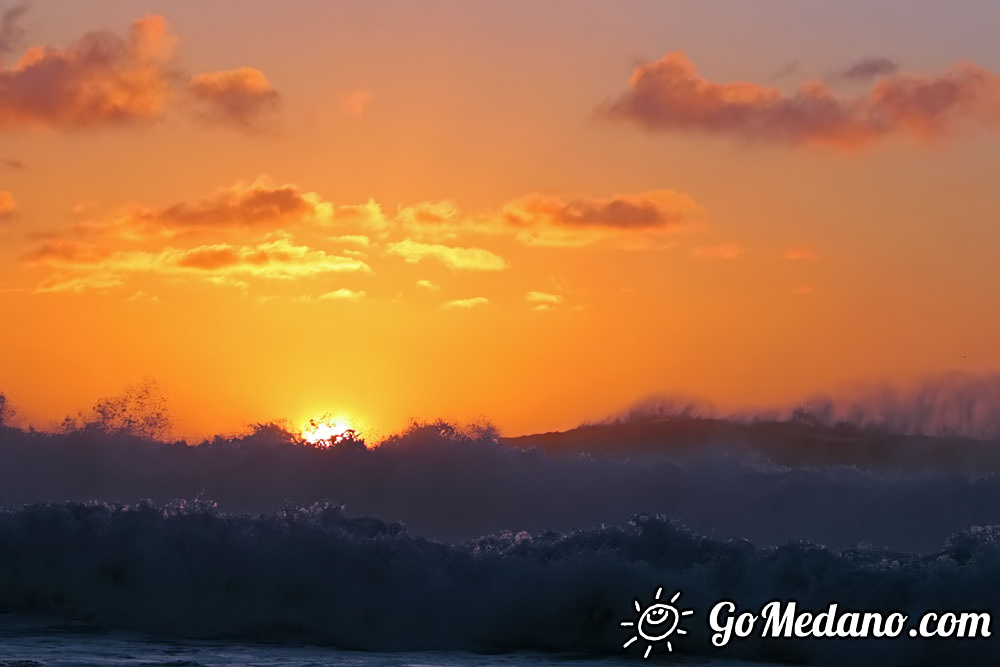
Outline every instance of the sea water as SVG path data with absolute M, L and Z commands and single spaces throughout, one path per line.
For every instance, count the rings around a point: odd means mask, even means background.
M 329 647 L 211 641 L 170 641 L 133 634 L 92 630 L 85 632 L 73 627 L 16 620 L 9 615 L 0 615 L 0 667 L 114 667 L 135 666 L 158 667 L 527 667 L 550 665 L 561 667 L 606 667 L 638 664 L 636 659 L 602 657 L 584 658 L 553 654 L 514 653 L 498 655 L 485 655 L 467 652 L 443 651 L 402 652 L 347 651 Z M 656 656 L 651 662 L 696 667 L 737 667 L 754 664 L 737 660 L 675 657 Z

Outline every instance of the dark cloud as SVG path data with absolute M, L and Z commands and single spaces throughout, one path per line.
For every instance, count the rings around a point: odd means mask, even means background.
M 24 32 L 19 24 L 21 19 L 28 9 L 28 2 L 20 2 L 12 7 L 3 11 L 0 15 L 0 56 L 3 56 L 18 48 L 22 40 Z
M 16 159 L 1 159 L 0 164 L 8 168 L 20 170 L 25 169 L 27 165 L 23 161 Z
M 166 22 L 160 16 L 148 16 L 134 22 L 125 38 L 108 31 L 89 32 L 67 49 L 37 46 L 28 49 L 13 66 L 0 69 L 0 130 L 37 126 L 78 128 L 135 123 L 159 117 L 170 97 L 170 74 L 167 62 L 172 41 Z
M 852 82 L 866 82 L 883 77 L 890 76 L 898 72 L 899 68 L 897 62 L 884 58 L 868 58 L 857 61 L 847 68 L 835 73 L 832 78 Z
M 772 81 L 800 75 L 801 73 L 801 68 L 798 61 L 792 61 L 787 63 L 780 68 L 767 78 Z
M 11 66 L 0 65 L 0 131 L 34 127 L 67 128 L 75 129 L 127 125 L 158 120 L 171 110 L 195 115 L 214 124 L 232 126 L 245 130 L 263 129 L 275 120 L 280 96 L 262 73 L 252 67 L 194 75 L 189 79 L 183 92 L 185 78 L 174 62 L 173 49 L 176 39 L 165 20 L 157 15 L 149 15 L 132 23 L 130 31 L 123 36 L 107 30 L 89 32 L 68 47 L 32 46 Z M 18 34 L 17 21 L 24 12 L 24 5 L 4 12 L 0 21 L 0 54 L 12 48 Z
M 194 202 L 180 202 L 158 211 L 146 212 L 137 216 L 139 220 L 151 218 L 156 222 L 177 228 L 246 226 L 255 226 L 284 221 L 293 221 L 316 215 L 322 202 L 315 196 L 303 192 L 294 185 L 271 186 L 261 181 L 246 187 L 235 187 Z
M 630 244 L 639 247 L 649 247 L 661 245 L 656 239 L 698 222 L 701 210 L 689 195 L 671 190 L 655 190 L 633 194 L 620 194 L 607 198 L 585 197 L 567 198 L 547 195 L 533 194 L 508 203 L 502 209 L 500 218 L 507 229 L 515 232 L 520 240 L 536 245 L 580 246 L 610 238 L 632 239 Z
M 275 230 L 300 224 L 329 222 L 333 214 L 333 207 L 316 193 L 303 191 L 293 184 L 274 185 L 265 180 L 258 180 L 249 184 L 240 184 L 192 201 L 181 201 L 159 209 L 134 207 L 111 219 L 83 222 L 74 227 L 75 232 L 86 234 L 111 234 L 129 238 L 163 236 L 168 237 L 209 230 L 231 230 L 249 228 Z
M 505 219 L 512 225 L 520 227 L 544 224 L 573 228 L 603 227 L 622 230 L 642 230 L 659 229 L 679 223 L 685 218 L 686 207 L 672 206 L 654 193 L 634 195 L 617 195 L 608 199 L 592 198 L 564 199 L 553 197 L 531 196 L 505 209 Z
M 200 74 L 192 78 L 188 85 L 188 92 L 197 103 L 201 116 L 208 122 L 238 126 L 246 130 L 258 130 L 267 128 L 273 123 L 280 100 L 280 96 L 261 71 L 244 66 L 238 69 Z
M 91 264 L 99 262 L 108 257 L 111 252 L 99 251 L 92 245 L 68 240 L 56 239 L 46 241 L 36 248 L 24 254 L 21 259 L 28 264 L 61 264 L 68 265 Z
M 993 128 L 1000 128 L 1000 76 L 973 63 L 958 63 L 937 76 L 893 75 L 879 79 L 866 94 L 849 98 L 836 97 L 822 81 L 809 82 L 791 94 L 750 82 L 715 83 L 702 77 L 683 53 L 672 52 L 660 60 L 643 65 L 634 72 L 627 91 L 598 108 L 598 117 L 629 121 L 651 132 L 694 131 L 731 136 L 750 141 L 858 149 L 894 136 L 927 140 L 944 137 L 965 124 L 978 123 Z

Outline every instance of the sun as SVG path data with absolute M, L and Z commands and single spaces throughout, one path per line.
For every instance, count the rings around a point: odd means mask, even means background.
M 659 602 L 663 590 L 660 586 L 655 594 L 653 603 L 644 609 L 638 600 L 633 601 L 637 615 L 637 619 L 632 621 L 626 620 L 619 623 L 623 627 L 633 627 L 638 632 L 622 645 L 626 649 L 632 644 L 641 638 L 648 642 L 643 658 L 647 660 L 655 643 L 664 641 L 668 652 L 673 652 L 673 644 L 667 639 L 671 634 L 683 635 L 687 634 L 685 629 L 678 627 L 682 617 L 694 614 L 693 610 L 688 609 L 681 611 L 674 606 L 682 594 L 678 590 L 670 599 L 669 604 Z
M 300 436 L 303 441 L 314 446 L 328 446 L 336 443 L 354 434 L 355 430 L 348 418 L 341 416 L 333 417 L 329 415 L 324 415 L 309 420 L 300 430 Z

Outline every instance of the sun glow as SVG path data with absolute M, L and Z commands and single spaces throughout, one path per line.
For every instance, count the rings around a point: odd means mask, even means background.
M 341 416 L 333 417 L 324 414 L 324 416 L 310 419 L 300 431 L 300 436 L 304 442 L 314 445 L 325 445 L 334 444 L 355 434 L 355 429 L 347 418 Z

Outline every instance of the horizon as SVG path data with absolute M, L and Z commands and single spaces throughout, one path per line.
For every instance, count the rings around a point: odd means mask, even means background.
M 384 430 L 346 414 L 326 412 L 298 422 L 281 417 L 246 422 L 233 429 L 191 436 L 177 431 L 168 398 L 154 380 L 147 378 L 113 395 L 102 397 L 88 407 L 45 424 L 33 423 L 20 414 L 16 405 L 0 391 L 0 426 L 41 435 L 69 434 L 74 432 L 133 437 L 164 443 L 204 444 L 219 440 L 248 438 L 266 432 L 288 436 L 295 443 L 323 448 L 342 443 L 358 442 L 372 448 L 427 427 L 439 426 L 459 432 L 491 433 L 502 440 L 511 441 L 565 434 L 592 428 L 661 422 L 706 421 L 747 426 L 757 424 L 788 424 L 803 428 L 879 436 L 920 436 L 949 439 L 1000 441 L 1000 374 L 985 376 L 955 373 L 926 378 L 914 386 L 867 385 L 839 395 L 818 393 L 787 404 L 734 409 L 686 396 L 656 394 L 597 419 L 585 420 L 565 428 L 521 433 L 504 432 L 485 415 L 468 421 L 444 417 L 422 418 L 412 417 L 395 430 Z

